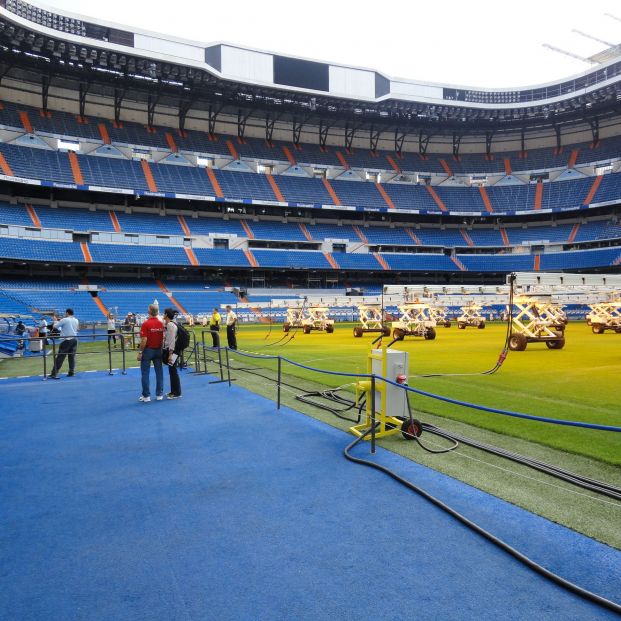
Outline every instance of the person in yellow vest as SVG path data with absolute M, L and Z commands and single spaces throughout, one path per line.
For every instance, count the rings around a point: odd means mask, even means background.
M 221 320 L 221 316 L 218 311 L 217 307 L 214 307 L 209 323 L 209 328 L 212 332 L 212 339 L 214 348 L 219 347 L 220 342 L 219 337 L 220 326 Z

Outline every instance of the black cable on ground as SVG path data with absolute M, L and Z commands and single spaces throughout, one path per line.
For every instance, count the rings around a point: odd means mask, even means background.
M 574 473 L 550 464 L 478 441 L 473 440 L 461 435 L 443 429 L 427 423 L 422 423 L 422 428 L 426 431 L 447 439 L 471 446 L 478 449 L 510 460 L 529 467 L 582 488 L 593 491 L 617 500 L 621 500 L 621 488 Z
M 370 434 L 373 429 L 369 428 L 362 436 L 355 439 L 343 450 L 344 457 L 352 462 L 379 470 L 444 511 L 472 530 L 503 550 L 534 571 L 567 590 L 585 599 L 617 613 L 621 615 L 621 605 L 585 589 L 569 581 L 540 565 L 502 540 L 469 519 L 440 500 L 388 468 L 372 461 L 351 455 L 350 451 Z
M 492 375 L 498 371 L 504 362 L 509 352 L 509 343 L 512 331 L 513 311 L 514 289 L 514 279 L 512 274 L 509 285 L 509 292 L 508 313 L 506 325 L 505 340 L 502 350 L 494 366 L 487 370 L 481 372 L 459 373 L 447 373 L 419 374 L 411 375 L 410 377 L 430 378 L 439 377 L 459 377 L 485 375 Z

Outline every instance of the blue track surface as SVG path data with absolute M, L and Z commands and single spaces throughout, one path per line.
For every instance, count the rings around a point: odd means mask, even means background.
M 277 413 L 273 403 L 235 386 L 208 385 L 206 377 L 184 376 L 184 397 L 181 401 L 140 404 L 138 374 L 112 377 L 96 373 L 56 382 L 1 380 L 0 445 L 0 618 L 12 621 L 106 620 L 111 621 L 366 619 L 498 619 L 561 620 L 610 619 L 618 617 L 551 584 L 385 475 L 345 461 L 340 452 L 352 437 L 286 408 Z M 610 599 L 621 602 L 621 553 L 454 480 L 382 450 L 377 458 L 555 572 Z M 357 454 L 367 454 L 367 445 L 356 448 Z

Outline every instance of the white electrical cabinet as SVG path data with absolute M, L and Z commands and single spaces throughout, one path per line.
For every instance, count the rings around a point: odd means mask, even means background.
M 378 377 L 384 377 L 396 383 L 398 375 L 408 375 L 409 371 L 409 356 L 408 352 L 395 349 L 390 349 L 386 350 L 386 368 L 384 373 L 382 358 L 382 349 L 374 349 L 373 354 L 377 356 L 372 359 L 372 373 Z M 405 393 L 404 389 L 386 383 L 385 387 L 386 403 L 385 411 L 382 407 L 381 398 L 382 400 L 381 392 L 376 389 L 375 400 L 375 408 L 376 412 L 384 412 L 385 416 L 407 416 L 405 409 Z

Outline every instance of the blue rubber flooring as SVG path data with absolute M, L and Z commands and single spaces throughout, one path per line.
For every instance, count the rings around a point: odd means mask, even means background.
M 617 618 L 614 614 L 569 593 L 540 577 L 430 504 L 381 473 L 346 461 L 340 452 L 352 437 L 287 408 L 277 412 L 274 403 L 235 386 L 209 385 L 206 377 L 183 376 L 184 396 L 180 401 L 138 403 L 139 379 L 135 371 L 127 376 L 84 374 L 58 381 L 8 380 L 0 381 L 0 619 L 8 621 L 106 620 L 116 621 L 472 619 L 589 620 Z M 437 496 L 563 577 L 616 601 L 621 601 L 621 553 L 434 471 L 382 450 L 376 458 Z M 367 445 L 357 448 L 357 454 L 369 454 Z

